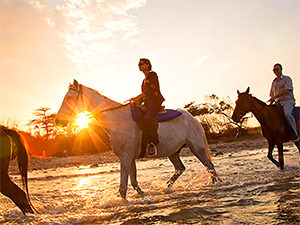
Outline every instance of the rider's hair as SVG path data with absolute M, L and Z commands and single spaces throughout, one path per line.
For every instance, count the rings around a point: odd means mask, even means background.
M 277 63 L 273 66 L 276 67 L 274 66 L 279 66 L 281 70 L 283 69 L 281 64 L 279 63 Z
M 153 70 L 152 69 L 152 66 L 150 60 L 145 58 L 141 58 L 140 61 L 142 61 L 147 64 L 149 64 L 149 71 Z

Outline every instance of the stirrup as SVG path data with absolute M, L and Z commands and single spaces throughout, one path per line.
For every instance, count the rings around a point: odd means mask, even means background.
M 147 151 L 148 155 L 152 156 L 156 156 L 157 154 L 157 148 L 155 144 L 151 143 L 147 145 Z M 154 150 L 154 152 L 150 152 L 149 149 L 150 151 L 150 147 L 151 145 Z

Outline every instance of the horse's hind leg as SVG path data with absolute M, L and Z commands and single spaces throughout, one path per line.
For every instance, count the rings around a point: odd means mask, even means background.
M 30 205 L 25 192 L 21 189 L 14 183 L 11 180 L 8 176 L 9 175 L 2 175 L 1 173 L 1 179 L 0 190 L 2 194 L 3 194 L 12 200 L 20 209 L 23 213 L 23 214 L 30 213 L 34 213 L 33 210 Z
M 294 142 L 295 145 L 298 149 L 300 155 L 300 141 L 296 142 Z
M 212 183 L 214 183 L 216 182 L 218 177 L 217 175 L 213 164 L 209 158 L 208 154 L 206 152 L 206 148 L 204 143 L 196 143 L 189 142 L 187 144 L 191 151 L 201 162 L 206 168 L 207 170 L 211 175 Z M 221 181 L 220 177 L 219 180 Z
M 283 145 L 282 143 L 277 145 L 278 150 L 279 164 L 280 169 L 283 170 L 284 168 L 284 164 L 283 149 Z
M 131 184 L 136 191 L 140 194 L 143 194 L 144 193 L 139 186 L 137 181 L 136 174 L 137 174 L 136 165 L 136 164 L 134 160 L 131 165 L 130 172 L 130 178 Z
M 175 168 L 175 172 L 171 178 L 169 179 L 167 183 L 168 187 L 168 188 L 172 186 L 174 183 L 184 171 L 185 169 L 185 167 L 179 157 L 179 152 L 177 152 L 172 155 L 168 157 L 170 161 L 171 161 Z
M 1 179 L 0 186 L 0 192 L 12 200 L 21 210 L 24 214 L 29 213 L 34 213 L 30 205 L 25 192 L 16 185 L 16 184 L 12 182 L 8 174 L 9 169 L 9 165 L 11 158 L 11 144 L 10 140 L 8 136 L 1 136 L 1 143 L 0 160 L 1 158 L 0 165 L 0 170 L 1 168 L 0 175 L 0 181 Z

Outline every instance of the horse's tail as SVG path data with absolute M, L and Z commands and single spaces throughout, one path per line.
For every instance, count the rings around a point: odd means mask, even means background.
M 211 153 L 209 148 L 207 139 L 205 133 L 204 129 L 202 129 L 203 135 L 203 139 L 205 146 L 205 151 L 209 160 L 211 161 Z
M 23 186 L 25 190 L 27 195 L 28 201 L 31 207 L 37 212 L 37 211 L 33 206 L 30 200 L 28 188 L 28 173 L 29 161 L 28 146 L 26 141 L 23 136 L 16 131 L 14 130 L 9 129 L 5 131 L 12 139 L 15 145 L 16 149 L 16 154 L 18 165 L 22 180 Z

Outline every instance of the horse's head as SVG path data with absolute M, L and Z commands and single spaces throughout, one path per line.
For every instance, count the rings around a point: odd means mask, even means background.
M 74 120 L 75 115 L 83 111 L 84 111 L 84 106 L 82 92 L 82 87 L 75 79 L 72 85 L 70 83 L 68 91 L 65 96 L 61 106 L 58 112 L 56 117 L 55 122 L 58 126 L 65 126 L 73 120 Z
M 249 86 L 245 92 L 241 93 L 237 90 L 238 95 L 238 99 L 237 99 L 235 108 L 233 113 L 232 118 L 235 122 L 239 122 L 243 116 L 249 112 L 251 108 L 251 103 L 250 99 L 251 95 L 249 93 L 250 89 Z

